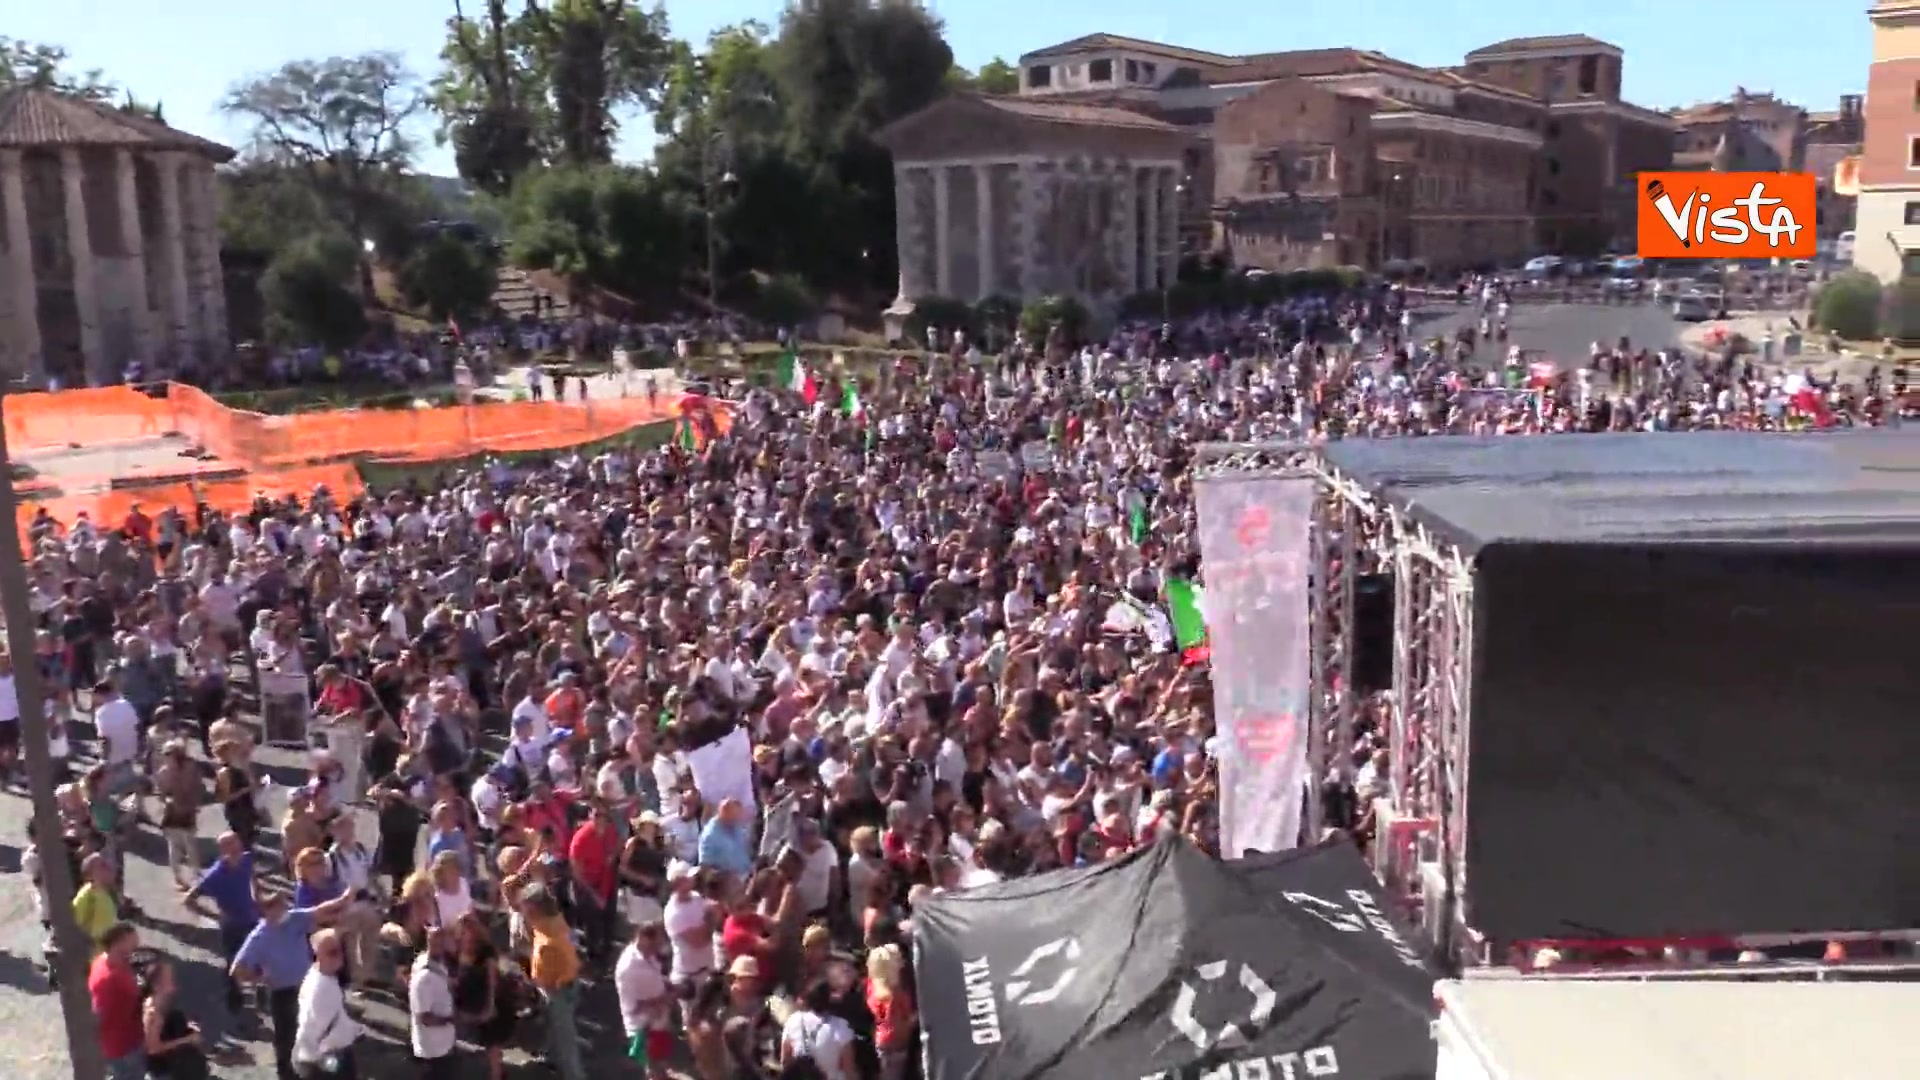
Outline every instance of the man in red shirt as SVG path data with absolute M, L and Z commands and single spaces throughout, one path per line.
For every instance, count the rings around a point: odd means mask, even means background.
M 776 950 L 770 921 L 756 910 L 760 897 L 755 889 L 743 886 L 735 891 L 728 905 L 729 910 L 721 929 L 721 947 L 728 958 L 753 957 L 763 971 L 770 972 L 776 970 L 770 966 L 776 959 Z
M 582 931 L 588 951 L 597 955 L 603 953 L 611 940 L 615 907 L 613 902 L 618 882 L 618 861 L 623 845 L 610 808 L 603 802 L 595 800 L 589 821 L 574 832 L 568 844 L 567 855 L 572 878 L 576 923 Z
M 134 925 L 117 921 L 101 937 L 102 952 L 93 960 L 88 980 L 92 1004 L 97 1019 L 102 1053 L 107 1062 L 109 1080 L 138 1080 L 146 1075 L 145 1041 L 140 992 L 131 961 L 132 954 L 138 946 L 138 934 Z

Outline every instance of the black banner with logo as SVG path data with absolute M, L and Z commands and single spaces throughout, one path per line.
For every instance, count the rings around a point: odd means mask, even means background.
M 1433 1076 L 1431 980 L 1378 907 L 1378 895 L 1345 875 L 1360 862 L 1325 850 L 1222 864 L 1175 837 L 1121 860 L 934 897 L 916 910 L 912 923 L 929 1080 L 1198 1080 L 1225 1065 L 1231 1076 L 1267 1076 L 1274 1079 L 1427 1080 Z

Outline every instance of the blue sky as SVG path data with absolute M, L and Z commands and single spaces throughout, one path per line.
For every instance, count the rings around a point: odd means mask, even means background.
M 1284 4 L 1237 0 L 1057 0 L 947 0 L 932 5 L 944 19 L 958 61 L 971 67 L 1099 30 L 1228 53 L 1343 46 L 1366 47 L 1423 65 L 1458 64 L 1467 50 L 1512 36 L 1583 32 L 1625 49 L 1625 95 L 1637 103 L 1659 108 L 1725 97 L 1737 86 L 1774 92 L 1814 109 L 1833 108 L 1839 93 L 1863 91 L 1871 38 L 1862 0 L 1372 0 Z M 246 133 L 220 115 L 214 105 L 228 85 L 291 60 L 394 49 L 425 74 L 433 70 L 453 1 L 445 0 L 13 0 L 0 32 L 19 39 L 65 46 L 80 66 L 100 68 L 143 100 L 163 102 L 171 123 L 237 144 Z M 774 24 L 783 7 L 777 0 L 701 0 L 668 5 L 675 34 L 700 41 L 715 27 L 755 18 Z M 651 130 L 643 120 L 632 123 L 621 147 L 627 156 L 644 157 L 651 145 Z M 430 172 L 452 173 L 451 154 L 427 144 L 420 164 Z M 483 9 L 482 0 L 468 0 L 469 11 Z

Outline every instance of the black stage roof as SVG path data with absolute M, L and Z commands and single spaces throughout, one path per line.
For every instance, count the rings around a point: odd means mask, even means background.
M 1416 517 L 1470 554 L 1492 543 L 1803 542 L 1897 546 L 1920 544 L 1920 432 L 1880 429 L 1825 433 L 1722 432 L 1348 439 L 1325 445 L 1326 462 L 1375 496 L 1411 510 Z

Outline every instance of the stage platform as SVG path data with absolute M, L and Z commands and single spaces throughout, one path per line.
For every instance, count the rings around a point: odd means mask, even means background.
M 1458 889 L 1464 924 L 1494 943 L 1573 938 L 1634 940 L 1920 928 L 1920 439 L 1920 433 L 1879 431 L 1799 435 L 1727 433 L 1347 440 L 1325 446 L 1322 463 L 1340 483 L 1364 491 L 1376 507 L 1418 522 L 1437 545 L 1457 550 L 1463 618 L 1438 659 L 1421 641 L 1403 642 L 1401 679 L 1421 663 L 1462 663 L 1464 758 L 1445 763 L 1460 791 L 1442 813 L 1464 821 L 1464 861 Z M 1432 733 L 1410 728 L 1395 737 L 1422 743 Z

